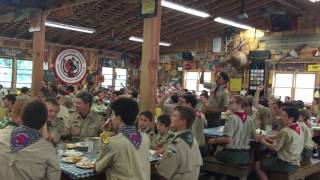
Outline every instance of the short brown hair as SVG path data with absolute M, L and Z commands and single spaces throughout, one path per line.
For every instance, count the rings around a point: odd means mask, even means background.
M 241 105 L 241 108 L 243 108 L 249 105 L 247 101 L 246 102 L 245 98 L 239 95 L 235 95 L 231 97 L 234 98 L 236 102 L 237 103 Z
M 21 97 L 17 99 L 14 105 L 12 110 L 11 115 L 14 115 L 18 117 L 21 117 L 22 115 L 23 110 L 26 106 L 28 104 L 31 102 L 30 98 L 21 98 Z
M 190 129 L 195 119 L 195 110 L 189 107 L 183 106 L 176 106 L 175 109 L 176 112 L 177 110 L 180 114 L 181 118 L 186 120 L 187 128 Z

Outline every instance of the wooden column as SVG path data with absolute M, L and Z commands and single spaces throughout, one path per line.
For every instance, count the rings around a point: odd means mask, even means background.
M 32 96 L 36 96 L 38 92 L 41 88 L 42 87 L 43 75 L 43 66 L 45 47 L 45 26 L 46 14 L 45 12 L 41 12 L 41 16 L 38 17 L 40 22 L 40 31 L 36 32 L 33 33 L 33 56 L 32 81 L 31 92 Z
M 156 102 L 157 78 L 157 68 L 159 60 L 159 44 L 160 40 L 161 20 L 161 0 L 158 0 L 157 16 L 152 18 L 148 18 L 144 20 L 143 39 L 144 39 L 142 47 L 142 59 L 140 69 L 141 73 L 140 74 L 140 93 L 141 97 L 139 102 L 140 104 L 140 111 L 148 110 L 154 113 Z

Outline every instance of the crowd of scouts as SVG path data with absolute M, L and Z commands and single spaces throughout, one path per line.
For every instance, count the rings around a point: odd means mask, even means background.
M 262 180 L 268 179 L 267 172 L 270 170 L 275 171 L 288 172 L 296 170 L 303 163 L 310 163 L 314 146 L 310 121 L 310 115 L 318 114 L 319 104 L 315 98 L 314 106 L 306 110 L 302 101 L 291 101 L 287 98 L 285 103 L 275 98 L 264 98 L 259 96 L 264 87 L 259 86 L 254 97 L 236 95 L 230 96 L 227 89 L 229 78 L 226 73 L 222 72 L 217 75 L 214 85 L 205 84 L 206 88 L 210 89 L 210 93 L 204 90 L 199 97 L 195 92 L 189 92 L 171 84 L 159 88 L 157 95 L 158 100 L 157 107 L 162 112 L 155 115 L 149 111 L 139 111 L 139 100 L 137 92 L 124 88 L 117 92 L 112 87 L 105 89 L 84 88 L 77 91 L 71 86 L 57 87 L 50 85 L 46 85 L 42 88 L 37 97 L 30 97 L 28 88 L 22 88 L 19 96 L 4 93 L 1 104 L 0 113 L 0 162 L 4 163 L 0 170 L 0 179 L 60 179 L 61 174 L 56 147 L 59 143 L 68 142 L 79 142 L 91 137 L 100 137 L 101 141 L 99 153 L 94 167 L 97 172 L 105 173 L 108 180 L 149 180 L 151 176 L 150 161 L 150 150 L 162 158 L 155 165 L 157 175 L 160 179 L 185 180 L 198 180 L 200 169 L 203 164 L 202 157 L 214 154 L 215 158 L 223 163 L 244 166 L 254 163 L 256 177 Z M 224 126 L 222 136 L 214 138 L 206 138 L 203 129 Z M 253 157 L 250 142 L 260 143 L 265 148 L 258 156 Z M 94 111 L 95 106 L 107 105 L 107 110 L 103 113 Z M 259 130 L 273 131 L 272 135 L 261 134 Z M 213 173 L 213 177 L 222 177 Z

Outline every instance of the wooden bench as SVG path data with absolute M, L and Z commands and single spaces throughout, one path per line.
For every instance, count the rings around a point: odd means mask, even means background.
M 202 170 L 210 172 L 217 173 L 230 176 L 237 177 L 241 180 L 247 180 L 248 175 L 253 171 L 253 167 L 252 165 L 246 166 L 241 166 L 226 164 L 221 162 L 210 156 L 211 157 L 204 157 L 203 159 L 203 163 L 204 163 L 200 170 Z
M 288 173 L 283 173 L 271 171 L 268 172 L 270 179 L 274 179 L 289 180 L 303 180 L 307 177 L 312 175 L 320 173 L 320 159 L 312 159 L 312 163 L 308 164 L 303 164 L 295 171 Z M 318 177 L 314 179 L 320 179 Z

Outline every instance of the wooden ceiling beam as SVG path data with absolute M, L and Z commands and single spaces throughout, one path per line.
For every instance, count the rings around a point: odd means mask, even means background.
M 29 20 L 27 19 L 26 19 L 22 21 L 19 27 L 15 32 L 14 34 L 14 38 L 17 38 L 24 32 L 29 30 L 25 30 L 28 28 L 25 27 L 27 24 Z
M 177 11 L 170 9 L 165 9 L 167 10 L 163 10 L 163 17 L 171 17 L 167 19 L 169 20 L 175 18 L 178 16 L 186 15 L 183 13 L 177 13 Z M 132 34 L 129 34 L 125 35 L 125 38 L 131 36 L 129 35 L 134 35 L 134 33 L 132 33 L 131 29 L 137 29 L 140 31 L 141 28 L 142 30 L 142 22 L 137 22 L 127 27 L 125 31 L 129 30 Z M 102 44 L 100 44 L 97 46 L 94 47 L 102 47 L 107 44 L 111 44 L 107 42 L 106 42 Z M 185 3 L 183 4 L 185 5 L 189 5 L 195 2 L 192 0 Z M 121 36 L 123 37 L 123 30 L 122 33 L 116 34 L 115 35 L 116 37 Z M 112 43 L 110 47 L 117 46 L 119 45 L 112 45 Z M 162 19 L 163 22 L 167 20 L 163 19 Z M 207 1 L 204 2 L 208 3 Z M 138 30 L 134 30 L 136 31 Z M 198 6 L 199 8 L 199 5 Z
M 118 1 L 116 2 L 118 3 L 114 4 L 106 9 L 96 16 L 96 17 L 100 18 L 99 17 L 105 13 L 103 12 L 109 12 L 106 14 L 111 13 L 110 11 L 118 6 L 118 5 L 122 3 L 122 1 Z M 70 40 L 74 39 L 74 38 L 78 39 L 78 34 L 74 34 L 76 35 L 72 35 L 60 42 L 61 43 L 63 44 L 69 41 Z M 88 16 L 87 14 L 86 18 L 81 18 L 81 21 L 84 21 L 87 17 L 91 17 L 93 16 Z M 89 36 L 94 36 L 97 34 L 89 34 L 91 35 L 86 35 Z M 63 33 L 59 34 L 62 35 L 63 35 Z M 109 20 L 105 20 L 103 21 L 107 21 Z
M 194 27 L 195 24 L 193 23 L 199 23 L 199 21 L 197 21 L 197 17 L 193 16 L 190 16 L 186 18 L 177 18 L 177 20 L 176 20 L 172 18 L 169 19 L 173 19 L 173 22 L 166 24 L 166 22 L 162 23 L 165 26 L 161 28 L 165 30 L 168 29 L 170 30 L 168 31 L 162 31 L 161 35 L 162 37 L 173 32 L 174 32 L 179 29 L 186 29 L 188 28 L 184 28 L 188 25 L 193 25 L 190 27 Z M 235 9 L 240 8 L 240 3 L 237 3 L 237 5 L 235 7 L 234 4 L 237 0 L 233 0 L 235 1 L 224 1 L 224 2 L 217 5 L 213 7 L 209 7 L 211 8 L 207 9 L 207 12 L 213 11 L 216 9 L 223 9 L 220 11 L 216 11 L 213 13 L 217 14 L 219 14 L 223 13 L 226 9 L 230 10 L 227 12 L 233 12 Z M 131 34 L 131 35 L 135 35 L 141 33 L 142 29 L 138 29 L 137 31 Z M 211 17 L 210 19 L 200 19 L 201 22 L 205 23 L 205 21 L 212 21 Z M 183 23 L 181 23 L 185 21 L 190 21 L 192 22 L 186 25 Z M 256 2 L 259 0 L 253 0 L 251 1 L 250 1 L 246 4 L 251 4 L 252 2 Z M 225 8 L 228 7 L 231 6 L 233 7 L 231 9 Z M 106 47 L 109 48 L 114 48 L 114 46 L 110 46 L 112 47 Z M 190 20 L 192 19 L 196 19 L 194 21 Z M 200 4 L 201 7 L 204 4 Z
M 189 33 L 181 33 L 181 35 L 177 37 L 177 40 L 173 41 L 174 45 L 175 46 L 179 46 L 177 45 L 181 43 L 179 42 L 186 42 L 189 40 L 191 40 L 200 37 L 199 34 L 200 32 L 202 36 L 208 35 L 206 36 L 208 36 L 213 33 L 215 33 L 223 30 L 226 26 L 222 24 L 216 24 L 214 28 L 210 27 L 206 27 L 201 29 L 201 31 L 192 31 Z M 254 22 L 259 19 L 261 20 L 261 15 L 260 11 L 256 10 L 257 11 L 253 14 L 250 14 L 250 19 L 245 23 L 250 23 Z M 115 49 L 119 51 L 121 50 L 127 52 L 131 52 L 137 48 L 139 47 L 137 45 L 133 45 L 129 46 L 129 45 L 127 46 L 119 49 Z M 229 16 L 234 16 L 234 14 L 229 14 Z M 169 48 L 174 48 L 172 47 L 166 47 L 166 49 Z
M 215 22 L 212 21 L 214 20 L 209 19 L 211 20 L 202 21 L 193 23 L 190 25 L 180 28 L 178 26 L 178 29 L 168 31 L 168 32 L 161 33 L 161 37 L 165 37 L 166 38 L 161 38 L 162 41 L 166 41 L 166 39 L 170 39 L 172 43 L 175 43 L 177 39 L 178 40 L 182 38 L 190 36 L 194 31 L 196 29 L 202 29 L 204 26 L 204 29 L 211 29 L 216 27 Z M 227 10 L 229 11 L 221 12 L 219 12 L 219 14 L 221 13 L 221 16 L 228 18 L 236 16 L 238 14 L 234 9 L 238 7 L 236 6 L 234 7 Z M 257 0 L 255 0 L 250 2 L 250 6 L 246 9 L 249 11 L 250 11 L 260 6 L 260 5 Z M 177 30 L 179 30 L 178 32 L 172 33 L 173 32 Z M 125 49 L 127 49 L 127 47 L 122 47 Z M 131 46 L 129 45 L 128 45 L 129 47 Z M 192 33 L 187 33 L 190 32 Z
M 305 12 L 302 8 L 295 5 L 291 2 L 291 0 L 290 1 L 290 4 L 288 1 L 284 0 L 273 0 L 276 2 L 293 10 L 295 10 L 292 12 L 300 14 L 304 14 Z
M 50 12 L 50 11 L 54 11 L 61 10 L 61 9 L 73 7 L 91 3 L 98 1 L 103 1 L 101 0 L 58 0 L 60 1 L 55 0 L 53 1 L 49 1 L 46 6 L 46 10 Z
M 118 0 L 117 3 L 114 4 L 103 11 L 101 12 L 109 11 L 114 8 L 118 5 L 122 3 L 122 1 L 120 0 Z M 53 36 L 52 37 L 48 37 L 50 41 L 64 34 L 66 32 L 61 32 L 57 33 Z M 73 22 L 74 21 L 76 20 L 72 19 L 72 18 L 76 16 L 72 16 L 68 18 L 64 21 L 62 22 L 68 24 Z M 80 18 L 80 19 L 82 22 L 88 18 L 88 17 L 92 17 L 91 18 L 93 17 L 88 15 L 86 16 L 84 17 L 86 18 Z M 78 35 L 70 35 L 72 36 L 67 36 L 69 37 L 68 40 Z M 91 8 L 95 7 L 96 6 L 92 6 Z M 99 15 L 103 14 L 104 13 L 100 13 Z M 90 12 L 90 10 L 86 10 L 89 12 Z M 104 5 L 99 4 L 102 6 Z M 76 14 L 78 14 L 77 11 Z M 102 1 L 105 2 L 107 1 Z M 85 15 L 80 15 L 83 16 Z

